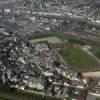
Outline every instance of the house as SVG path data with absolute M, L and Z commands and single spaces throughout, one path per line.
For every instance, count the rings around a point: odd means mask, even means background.
M 35 44 L 35 49 L 34 47 L 35 51 L 41 52 L 42 51 L 49 51 L 49 47 L 47 43 L 41 42 Z

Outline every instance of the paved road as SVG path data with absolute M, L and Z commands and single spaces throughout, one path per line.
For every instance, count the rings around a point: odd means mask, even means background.
M 83 73 L 84 76 L 95 77 L 100 78 L 100 71 L 96 72 L 87 72 Z
M 96 98 L 100 98 L 100 94 L 96 94 L 89 92 L 87 96 L 86 100 L 96 100 Z

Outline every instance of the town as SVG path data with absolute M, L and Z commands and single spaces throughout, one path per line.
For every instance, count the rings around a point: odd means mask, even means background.
M 98 0 L 0 0 L 0 100 L 37 100 L 41 99 L 42 100 L 100 100 L 100 1 Z
M 66 35 L 77 36 L 77 35 L 83 38 L 87 38 L 91 40 L 98 41 L 100 42 L 98 37 L 100 34 L 98 34 L 100 29 L 99 24 L 100 24 L 99 13 L 99 7 L 98 9 L 99 4 L 99 0 L 87 0 L 89 1 L 81 0 L 68 0 L 66 3 L 66 0 L 61 1 L 61 0 L 57 1 L 59 0 L 52 1 L 54 0 L 47 1 L 37 0 L 39 1 L 31 0 L 1 0 L 0 3 L 0 19 L 1 23 L 0 24 L 7 27 L 17 34 L 25 37 L 26 35 L 29 37 L 33 36 L 32 35 L 37 37 L 38 36 L 53 32 L 54 35 L 56 31 L 56 33 L 60 34 L 61 31 L 61 33 Z M 66 27 L 68 27 L 67 29 L 66 31 Z M 51 32 L 48 32 L 49 31 Z
M 1 28 L 4 33 L 0 35 L 0 56 L 1 76 L 1 80 L 5 85 L 5 83 L 9 85 L 12 88 L 17 88 L 23 90 L 33 91 L 45 94 L 50 96 L 54 96 L 66 99 L 69 98 L 77 100 L 86 100 L 86 98 L 88 94 L 89 88 L 91 89 L 89 90 L 94 92 L 92 93 L 100 93 L 100 89 L 99 78 L 95 83 L 95 79 L 92 79 L 88 77 L 83 76 L 81 72 L 74 71 L 74 70 L 70 68 L 68 64 L 64 62 L 63 58 L 61 56 L 58 51 L 58 49 L 63 48 L 73 48 L 74 46 L 73 44 L 65 43 L 64 45 L 60 43 L 54 44 L 49 44 L 47 41 L 37 42 L 33 44 L 32 44 L 29 42 L 25 41 L 14 34 L 12 33 L 8 33 L 7 29 Z M 92 87 L 93 85 L 93 88 L 90 87 Z

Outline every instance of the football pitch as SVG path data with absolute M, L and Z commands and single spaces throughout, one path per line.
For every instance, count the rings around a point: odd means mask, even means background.
M 96 60 L 94 59 L 89 55 L 83 51 L 78 48 L 62 48 L 64 49 L 60 49 L 59 52 L 64 59 L 73 69 L 80 70 L 87 70 L 88 68 L 88 70 L 92 68 L 97 66 L 98 65 Z
M 49 42 L 47 43 L 53 43 L 51 44 L 58 43 L 62 43 L 63 41 L 59 38 L 55 36 L 50 36 L 52 37 L 39 38 L 38 38 L 31 40 L 32 45 L 33 44 L 38 42 L 47 41 Z

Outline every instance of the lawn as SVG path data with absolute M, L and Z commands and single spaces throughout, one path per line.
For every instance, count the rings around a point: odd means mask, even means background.
M 100 47 L 91 47 L 93 48 L 89 50 L 98 58 L 100 58 Z
M 97 66 L 97 62 L 89 55 L 83 51 L 78 48 L 63 48 L 65 49 L 60 49 L 59 52 L 67 63 L 71 66 L 73 66 L 71 67 L 78 70 L 82 70 L 91 69 L 89 68 L 93 67 Z
M 31 41 L 33 44 L 37 42 L 46 41 L 48 41 L 50 43 L 62 43 L 63 41 L 59 38 L 55 36 L 50 36 L 52 37 L 39 38 L 31 40 Z

